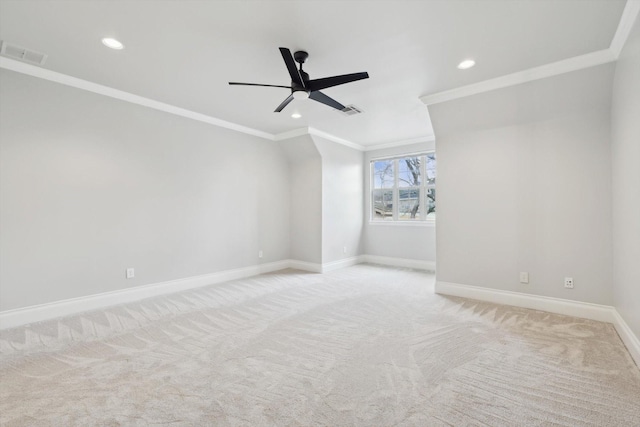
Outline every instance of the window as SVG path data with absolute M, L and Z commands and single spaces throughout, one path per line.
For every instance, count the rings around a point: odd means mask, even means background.
M 371 183 L 372 191 L 371 196 L 372 206 L 371 219 L 375 221 L 416 221 L 435 220 L 436 205 L 435 201 L 436 193 L 435 185 L 436 179 L 436 158 L 434 152 L 421 155 L 414 155 L 405 157 L 374 160 L 371 164 Z

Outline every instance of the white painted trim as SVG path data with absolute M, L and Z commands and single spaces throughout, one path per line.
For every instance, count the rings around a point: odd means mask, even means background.
M 336 143 L 341 144 L 353 149 L 360 151 L 364 151 L 365 147 L 361 145 L 339 137 L 333 135 L 323 131 L 310 127 L 308 129 L 310 135 L 314 136 L 318 136 Z
M 274 140 L 274 136 L 265 132 L 223 120 L 154 100 L 71 76 L 8 58 L 0 57 L 0 68 L 6 69 L 39 78 L 84 90 L 157 110 L 224 128 L 270 140 Z
M 274 135 L 274 140 L 277 141 L 281 141 L 309 134 L 308 128 L 298 128 L 300 129 L 296 129 L 289 131 L 285 132 Z
M 362 260 L 363 256 L 357 256 L 344 259 L 322 264 L 322 273 L 324 273 L 343 268 L 352 266 L 363 262 Z
M 434 142 L 436 137 L 432 135 L 397 141 L 368 146 L 364 146 L 348 140 L 309 126 L 308 128 L 301 128 L 277 134 L 274 135 L 274 141 L 281 141 L 305 135 L 318 136 L 336 143 L 341 144 L 359 151 L 372 151 L 408 145 L 425 142 Z
M 365 146 L 350 141 L 312 127 L 296 129 L 278 134 L 273 134 L 182 108 L 113 88 L 30 64 L 4 57 L 0 57 L 0 67 L 5 69 L 87 91 L 142 106 L 198 121 L 212 125 L 255 136 L 272 141 L 280 141 L 304 135 L 315 135 L 360 151 L 365 151 Z M 413 142 L 410 140 L 394 143 L 390 146 L 406 145 Z
M 427 149 L 425 150 L 416 151 L 397 153 L 399 154 L 387 154 L 381 153 L 378 155 L 373 155 L 368 158 L 368 162 L 372 163 L 378 160 L 391 160 L 400 159 L 408 157 L 413 157 L 422 156 L 435 153 L 435 149 Z
M 66 316 L 83 312 L 136 301 L 161 295 L 173 293 L 204 286 L 239 279 L 288 268 L 290 264 L 289 260 L 270 263 L 235 269 L 152 284 L 75 298 L 22 308 L 0 312 L 0 330 L 59 317 Z
M 200 287 L 253 276 L 287 268 L 291 268 L 318 273 L 327 272 L 365 262 L 370 263 L 435 271 L 435 262 L 368 255 L 361 255 L 323 264 L 312 263 L 295 260 L 286 260 L 164 282 L 87 296 L 0 312 L 0 330 L 117 305 Z M 575 316 L 612 323 L 638 366 L 640 366 L 640 342 L 614 307 L 579 302 L 541 296 L 489 289 L 446 282 L 438 281 L 435 286 L 436 293 L 475 299 Z
M 635 21 L 640 11 L 640 0 L 627 0 L 618 26 L 609 48 L 616 59 L 619 57 L 624 46 L 633 27 Z
M 281 141 L 301 136 L 303 135 L 318 136 L 336 143 L 355 149 L 359 151 L 364 151 L 365 147 L 361 145 L 345 139 L 336 136 L 312 127 L 305 128 L 301 128 L 286 132 L 274 135 L 274 141 Z
M 290 268 L 317 273 L 327 272 L 365 262 L 430 270 L 436 266 L 432 263 L 421 262 L 423 261 L 361 255 L 337 261 L 321 264 L 289 259 L 275 262 L 257 265 L 168 281 L 75 298 L 0 312 L 0 330 L 16 327 L 55 318 L 77 314 L 83 312 L 100 309 L 111 306 L 133 302 L 162 295 L 174 293 L 191 289 L 244 278 L 279 270 Z
M 435 272 L 436 268 L 436 263 L 432 261 L 409 259 L 390 257 L 371 255 L 361 255 L 362 262 L 407 268 L 411 268 L 428 271 Z
M 507 291 L 440 281 L 436 281 L 435 292 L 441 294 L 461 297 L 526 308 L 605 322 L 613 323 L 614 317 L 613 313 L 614 307 L 550 297 L 517 292 Z
M 247 277 L 268 273 L 285 269 L 289 268 L 291 260 L 282 260 L 268 263 L 260 264 L 253 266 L 230 271 L 235 271 L 240 270 L 244 275 L 231 279 L 224 279 L 227 280 L 234 280 Z
M 269 133 L 182 108 L 89 81 L 74 77 L 30 64 L 4 57 L 0 57 L 0 67 L 5 69 L 83 90 L 131 103 L 202 122 L 216 126 L 255 136 L 272 141 L 280 141 L 304 135 L 315 135 L 360 151 L 365 151 L 365 147 L 351 141 L 311 127 L 297 129 L 273 135 Z M 401 142 L 393 144 L 405 145 Z
M 395 221 L 387 220 L 389 221 L 381 220 L 369 220 L 368 225 L 375 226 L 381 226 L 404 227 L 435 227 L 437 220 L 427 219 L 425 220 L 403 221 Z
M 435 288 L 435 293 L 491 302 L 498 304 L 515 306 L 593 320 L 612 323 L 636 364 L 640 367 L 640 341 L 614 307 L 551 297 L 508 291 L 473 286 L 441 281 L 436 281 Z
M 426 136 L 409 139 L 392 142 L 387 143 L 383 143 L 364 147 L 364 151 L 368 152 L 373 151 L 385 149 L 408 145 L 425 142 L 434 142 L 436 137 L 432 135 L 430 136 Z
M 566 59 L 492 79 L 420 97 L 421 101 L 427 106 L 511 86 L 604 64 L 618 59 L 636 20 L 640 12 L 640 0 L 627 0 L 616 31 L 609 48 Z
M 524 83 L 591 67 L 615 61 L 616 58 L 610 49 L 606 49 L 597 51 L 522 71 L 499 77 L 441 92 L 420 97 L 421 101 L 427 105 L 431 105 L 452 100 Z
M 372 151 L 436 140 L 433 135 L 404 140 L 365 146 L 311 127 L 298 129 L 274 135 L 263 131 L 213 117 L 106 86 L 8 58 L 0 56 L 0 67 L 17 72 L 55 82 L 176 115 L 273 141 L 279 141 L 307 134 L 319 136 L 360 151 Z M 424 104 L 430 105 L 544 78 L 594 66 L 617 60 L 624 46 L 640 10 L 640 0 L 627 0 L 618 26 L 609 48 L 582 55 L 477 83 L 433 94 L 419 97 Z
M 318 263 L 313 263 L 304 261 L 294 260 L 289 260 L 289 268 L 301 270 L 316 273 L 322 273 L 322 265 Z
M 640 367 L 640 341 L 630 328 L 616 309 L 613 310 L 614 319 L 613 324 L 621 339 L 627 348 L 632 357 L 636 363 L 637 366 Z

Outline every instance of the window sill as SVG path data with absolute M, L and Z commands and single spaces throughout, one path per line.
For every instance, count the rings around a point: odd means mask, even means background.
M 402 227 L 406 226 L 411 227 L 435 227 L 436 220 L 412 221 L 385 221 L 381 220 L 377 221 L 369 220 L 368 224 L 375 226 L 385 226 Z

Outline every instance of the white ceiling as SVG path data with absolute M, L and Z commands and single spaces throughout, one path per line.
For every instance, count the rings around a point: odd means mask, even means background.
M 431 136 L 433 132 L 426 108 L 419 97 L 608 48 L 614 35 L 625 4 L 624 0 L 552 0 L 310 1 L 54 1 L 0 0 L 0 39 L 48 54 L 45 68 L 273 134 L 309 126 L 365 146 Z M 365 113 L 349 117 L 311 100 L 293 101 L 281 114 L 272 111 L 288 94 L 287 89 L 228 86 L 227 81 L 252 82 L 287 85 L 290 81 L 279 51 L 280 46 L 309 52 L 310 56 L 304 67 L 312 79 L 339 74 L 367 71 L 371 78 L 323 91 L 345 105 L 354 104 Z M 99 40 L 108 36 L 121 40 L 127 48 L 118 52 L 104 47 Z M 477 65 L 467 71 L 455 67 L 464 58 L 475 58 Z M 295 110 L 304 115 L 299 119 L 290 118 Z

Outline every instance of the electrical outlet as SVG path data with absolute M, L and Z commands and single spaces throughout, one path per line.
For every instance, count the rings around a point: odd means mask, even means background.
M 263 251 L 261 250 L 259 250 L 258 255 L 259 258 L 262 258 L 263 256 Z
M 347 252 L 347 248 L 345 245 L 343 248 L 343 253 L 346 254 Z
M 129 279 L 134 278 L 135 276 L 135 272 L 134 268 L 127 268 L 126 271 L 126 278 Z
M 574 283 L 573 278 L 569 277 L 565 277 L 564 282 L 564 287 L 566 288 L 573 289 L 574 287 Z
M 529 283 L 529 276 L 528 272 L 520 272 L 520 283 L 526 284 Z

